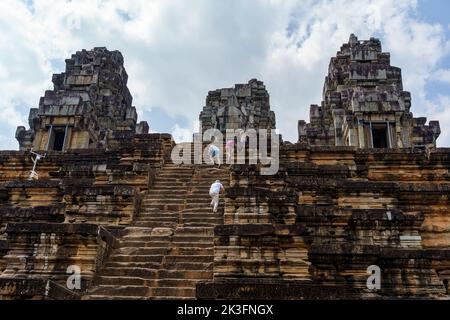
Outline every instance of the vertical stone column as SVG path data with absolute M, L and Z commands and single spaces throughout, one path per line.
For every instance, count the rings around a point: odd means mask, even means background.
M 357 147 L 362 148 L 363 148 L 366 146 L 365 139 L 363 121 L 363 119 L 362 115 L 357 115 L 357 125 L 358 139 L 358 143 Z

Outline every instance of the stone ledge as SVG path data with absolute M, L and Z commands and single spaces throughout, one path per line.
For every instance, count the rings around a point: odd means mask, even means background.
M 297 195 L 294 189 L 290 190 L 285 190 L 281 192 L 274 192 L 268 188 L 252 186 L 246 187 L 239 187 L 231 187 L 226 190 L 226 196 L 231 198 L 251 196 L 259 197 L 263 197 L 272 200 L 276 200 L 285 201 L 289 199 L 289 196 L 295 200 Z
M 309 252 L 309 255 L 320 255 L 322 256 L 345 255 L 349 256 L 366 255 L 374 256 L 378 259 L 422 259 L 445 260 L 450 259 L 450 249 L 416 249 L 394 248 L 389 248 L 373 245 L 357 245 L 357 246 L 349 244 L 325 244 L 321 245 L 312 245 Z
M 350 209 L 352 214 L 349 221 L 357 222 L 363 222 L 369 220 L 377 221 L 382 220 L 387 220 L 392 222 L 395 221 L 410 221 L 423 220 L 423 212 L 419 211 L 415 212 L 407 212 L 405 213 L 400 210 L 396 209 L 381 209 L 377 208 L 373 209 L 354 209 Z M 387 215 L 387 211 L 391 213 L 391 218 L 390 221 Z
M 196 287 L 196 294 L 198 299 L 227 299 L 276 300 L 284 300 L 303 299 L 307 300 L 336 299 L 346 299 L 359 298 L 361 294 L 359 290 L 338 285 L 332 286 L 321 285 L 306 281 L 300 281 L 273 279 L 227 279 L 225 280 L 219 280 L 212 282 L 199 282 Z
M 367 181 L 353 181 L 338 181 L 336 185 L 338 190 L 349 191 L 370 191 L 374 192 L 379 191 L 386 191 L 393 192 L 398 190 L 399 186 L 397 182 L 389 182 Z
M 40 206 L 25 208 L 18 208 L 10 206 L 6 206 L 0 207 L 0 221 L 6 218 L 10 221 L 13 220 L 49 220 L 53 220 L 56 222 L 64 222 L 64 211 L 65 205 L 61 204 L 61 205 L 44 206 Z
M 24 296 L 34 296 L 42 297 L 43 299 L 66 300 L 77 300 L 82 299 L 80 295 L 67 289 L 60 285 L 50 280 L 40 279 L 28 279 L 6 278 L 0 278 L 0 296 L 2 295 L 16 297 L 23 299 Z
M 8 223 L 6 227 L 6 233 L 46 233 L 69 234 L 74 234 L 98 236 L 113 248 L 118 247 L 119 241 L 117 238 L 117 234 L 121 229 L 109 230 L 100 225 L 94 224 L 49 223 Z
M 233 225 L 219 225 L 214 228 L 214 236 L 233 236 L 237 235 L 242 236 L 268 236 L 272 235 L 283 236 L 293 236 L 297 235 L 304 236 L 308 236 L 309 232 L 307 228 L 297 225 L 283 225 L 261 224 L 237 224 Z
M 99 226 L 95 224 L 79 224 L 57 223 L 8 223 L 6 227 L 6 233 L 59 233 L 72 234 L 93 235 L 97 235 L 99 231 Z
M 41 179 L 43 180 L 16 180 L 5 183 L 5 188 L 57 188 L 61 185 L 59 180 L 47 180 Z

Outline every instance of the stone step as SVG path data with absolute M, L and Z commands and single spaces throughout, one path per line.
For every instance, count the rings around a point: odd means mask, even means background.
M 210 235 L 200 235 L 202 234 L 193 235 L 175 234 L 172 238 L 173 241 L 176 242 L 183 242 L 194 243 L 198 241 L 205 242 L 209 242 L 213 243 L 214 239 L 214 236 Z
M 143 268 L 123 267 L 119 267 L 117 268 L 107 268 L 103 269 L 101 275 L 106 276 L 116 276 L 137 277 L 141 277 L 148 278 L 150 279 L 155 277 L 157 273 L 156 269 Z
M 152 247 L 148 248 L 130 247 L 123 247 L 116 249 L 113 254 L 132 255 L 146 255 L 150 256 L 159 255 L 163 255 L 167 253 L 168 249 L 167 247 Z
M 147 296 L 125 296 L 113 295 L 115 296 L 107 295 L 101 295 L 95 294 L 97 295 L 90 295 L 83 297 L 83 300 L 147 300 L 150 298 Z
M 192 174 L 184 175 L 179 175 L 178 173 L 174 172 L 171 174 L 163 176 L 157 176 L 154 181 L 155 184 L 164 183 L 172 183 L 176 184 L 181 183 L 187 183 L 191 181 L 192 179 Z
M 171 241 L 172 237 L 173 236 L 161 236 L 146 234 L 148 235 L 142 234 L 130 234 L 121 238 L 122 240 L 141 241 Z
M 92 290 L 91 293 L 93 295 L 97 295 L 120 296 L 140 296 L 144 297 L 146 296 L 150 296 L 150 288 L 146 286 L 120 285 L 122 286 L 112 285 L 100 285 Z
M 176 270 L 160 270 L 158 273 L 158 278 L 161 279 L 197 279 L 201 280 L 202 279 L 207 280 L 212 279 L 213 273 L 212 271 L 189 270 L 184 270 L 182 271 Z
M 165 172 L 168 170 L 186 171 L 190 171 L 193 172 L 194 169 L 193 166 L 189 165 L 181 164 L 181 165 L 170 162 L 166 162 L 163 167 L 163 172 Z
M 168 222 L 177 222 L 178 218 L 178 215 L 168 216 L 161 216 L 146 214 L 142 214 L 134 221 L 139 222 L 147 222 L 151 221 Z
M 211 223 L 205 222 L 184 222 L 183 225 L 189 227 L 214 227 L 223 223 L 219 222 Z
M 177 194 L 158 194 L 146 195 L 143 201 L 141 202 L 145 205 L 150 204 L 157 202 L 163 202 L 167 201 L 171 203 L 184 203 L 186 196 L 185 192 L 181 195 Z
M 211 198 L 209 194 L 209 190 L 208 188 L 207 192 L 197 192 L 187 195 L 186 200 L 186 201 L 190 202 L 194 202 L 194 201 L 198 202 L 202 202 L 206 201 L 210 202 L 211 200 Z M 219 198 L 219 199 L 223 199 L 223 194 L 221 194 Z
M 181 203 L 177 204 L 156 203 L 155 203 L 147 203 L 149 204 L 144 204 L 143 209 L 144 213 L 147 209 L 157 209 L 163 211 L 180 211 L 183 209 L 184 203 L 182 205 Z
M 153 284 L 154 280 L 137 277 L 115 276 L 99 276 L 96 282 L 99 285 L 122 286 L 126 285 L 127 286 L 148 286 L 152 284 Z
M 201 279 L 159 279 L 155 280 L 155 286 L 158 287 L 190 287 L 194 288 L 195 287 L 197 282 L 202 281 Z
M 150 206 L 142 209 L 142 210 L 136 217 L 137 219 L 141 217 L 151 216 L 156 217 L 175 217 L 183 210 L 162 210 L 156 207 Z
M 175 223 L 176 225 L 178 222 L 179 218 L 177 217 L 173 217 L 169 219 L 167 217 L 165 218 L 160 218 L 150 215 L 148 216 L 143 216 L 138 219 L 134 222 L 136 226 L 137 225 L 143 223 L 157 223 L 166 224 L 170 225 L 167 227 L 171 228 L 171 225 Z
M 208 248 L 196 247 L 172 247 L 170 251 L 170 255 L 213 255 L 214 251 L 213 247 Z
M 184 212 L 181 214 L 181 218 L 186 220 L 195 219 L 221 219 L 223 218 L 222 214 L 218 213 L 214 213 L 211 211 L 207 212 L 201 213 Z
M 179 212 L 162 212 L 159 210 L 155 210 L 151 209 L 149 210 L 145 210 L 139 214 L 136 218 L 138 220 L 142 218 L 171 218 L 173 219 L 178 217 L 179 216 Z
M 152 247 L 166 248 L 170 246 L 170 242 L 166 241 L 142 241 L 128 240 L 124 240 L 120 243 L 119 247 L 139 247 L 144 248 L 142 247 L 154 248 Z
M 161 260 L 161 261 L 150 262 L 134 261 L 109 261 L 105 263 L 105 268 L 119 268 L 123 267 L 130 268 L 139 268 L 152 269 L 156 269 L 160 267 L 162 259 Z
M 150 299 L 155 300 L 161 300 L 165 301 L 170 300 L 195 300 L 195 297 L 188 296 L 184 297 L 174 296 L 156 296 L 158 297 L 153 297 Z
M 208 216 L 202 217 L 188 217 L 184 216 L 182 219 L 182 222 L 185 223 L 205 222 L 216 223 L 220 223 L 222 218 L 220 217 L 206 217 Z
M 171 184 L 159 184 L 157 185 L 153 185 L 150 190 L 149 189 L 148 195 L 164 195 L 173 193 L 175 187 Z M 177 186 L 177 191 L 180 195 L 182 194 L 186 194 L 188 190 L 189 189 L 187 185 L 185 186 Z
M 163 177 L 172 177 L 176 176 L 178 172 L 184 175 L 184 177 L 190 176 L 191 178 L 195 173 L 195 171 L 193 167 L 187 167 L 181 166 L 179 167 L 173 166 L 171 167 L 167 167 L 162 170 L 157 176 L 156 178 Z
M 185 262 L 214 262 L 214 256 L 210 255 L 169 255 L 165 257 L 165 263 L 180 262 L 180 263 Z
M 140 262 L 157 263 L 161 263 L 164 257 L 164 255 L 138 255 L 134 254 L 132 255 L 113 255 L 110 257 L 110 261 L 117 262 L 128 262 L 132 263 L 136 262 L 136 263 Z
M 189 287 L 158 287 L 156 288 L 151 288 L 151 295 L 154 297 L 168 296 L 177 297 L 190 297 L 194 298 L 195 296 L 195 288 Z
M 199 241 L 193 242 L 177 242 L 173 241 L 171 245 L 172 248 L 176 247 L 179 248 L 189 248 L 193 247 L 200 248 L 212 248 L 214 245 L 213 241 L 203 242 Z
M 143 235 L 147 235 L 151 234 L 152 230 L 152 228 L 144 227 L 138 227 L 134 226 L 132 227 L 128 227 L 124 229 L 124 236 L 131 235 L 131 234 L 136 235 L 142 234 Z
M 141 241 L 170 241 L 172 237 L 173 236 L 161 236 L 153 235 L 147 234 L 149 235 L 141 234 L 129 234 L 121 238 L 122 240 Z
M 137 221 L 135 224 L 138 226 L 145 227 L 158 228 L 162 227 L 167 228 L 175 228 L 177 224 L 177 222 L 160 222 L 156 221 L 146 222 L 141 222 Z
M 176 176 L 176 177 L 185 178 L 190 178 L 194 174 L 194 170 L 193 169 L 183 168 L 165 168 L 162 172 L 158 174 L 157 178 L 163 178 L 167 177 L 170 178 Z
M 202 227 L 188 227 L 184 226 L 186 227 L 178 227 L 175 229 L 175 233 L 177 236 L 184 235 L 207 235 L 214 236 L 214 228 L 212 227 L 206 227 L 208 228 Z
M 195 271 L 193 270 L 202 271 L 211 271 L 212 273 L 214 264 L 213 262 L 206 262 L 208 263 L 200 262 L 182 262 L 176 261 L 178 262 L 165 262 L 163 266 L 163 269 L 172 270 L 190 270 Z

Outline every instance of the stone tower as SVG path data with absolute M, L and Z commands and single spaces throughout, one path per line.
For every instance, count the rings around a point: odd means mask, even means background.
M 76 52 L 71 58 L 66 60 L 66 69 L 64 73 L 53 75 L 52 81 L 54 85 L 54 89 L 45 92 L 45 96 L 40 98 L 39 109 L 31 108 L 29 116 L 29 131 L 22 126 L 17 128 L 16 135 L 21 150 L 32 148 L 36 150 L 63 151 L 73 149 L 82 149 L 104 147 L 108 147 L 108 139 L 114 131 L 137 131 L 143 133 L 148 132 L 148 124 L 143 122 L 136 126 L 137 116 L 136 111 L 132 104 L 132 97 L 127 86 L 128 76 L 123 65 L 124 61 L 122 54 L 118 51 L 109 51 L 105 48 L 99 47 L 89 51 L 84 50 Z
M 381 44 L 378 39 L 372 38 L 367 41 L 359 41 L 353 33 L 348 42 L 342 46 L 336 57 L 331 58 L 328 71 L 323 90 L 323 100 L 321 105 L 310 105 L 310 124 L 301 119 L 298 124 L 299 141 L 313 145 L 354 146 L 361 148 L 397 148 L 420 147 L 435 147 L 440 131 L 439 121 L 431 121 L 426 125 L 426 118 L 414 118 L 410 111 L 411 103 L 411 94 L 403 89 L 401 69 L 390 65 L 390 54 L 382 52 Z
M 206 105 L 204 106 L 199 118 L 202 132 L 208 129 L 218 129 L 223 132 L 227 129 L 275 129 L 275 116 L 274 112 L 270 110 L 269 95 L 262 81 L 256 79 L 252 79 L 246 84 L 236 84 L 234 88 L 224 88 L 209 92 L 206 101 Z

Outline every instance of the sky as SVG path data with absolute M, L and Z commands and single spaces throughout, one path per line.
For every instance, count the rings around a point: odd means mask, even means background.
M 391 64 L 402 69 L 404 89 L 412 93 L 412 111 L 415 117 L 424 116 L 431 120 L 439 120 L 442 132 L 438 142 L 439 147 L 450 147 L 450 0 L 318 0 L 223 0 L 135 0 L 80 0 L 64 1 L 42 0 L 3 0 L 0 15 L 0 150 L 19 148 L 14 136 L 17 125 L 28 126 L 28 108 L 38 107 L 39 99 L 46 90 L 52 89 L 51 74 L 64 72 L 65 60 L 78 50 L 102 47 L 122 52 L 129 77 L 128 84 L 140 120 L 147 120 L 152 131 L 172 133 L 178 142 L 188 139 L 193 132 L 208 91 L 232 86 L 236 83 L 246 83 L 253 78 L 263 80 L 270 95 L 271 108 L 276 114 L 277 127 L 285 140 L 297 142 L 297 120 L 302 119 L 309 120 L 309 104 L 320 104 L 323 84 L 330 59 L 353 32 L 362 40 L 376 37 L 382 39 L 383 51 L 391 53 Z

